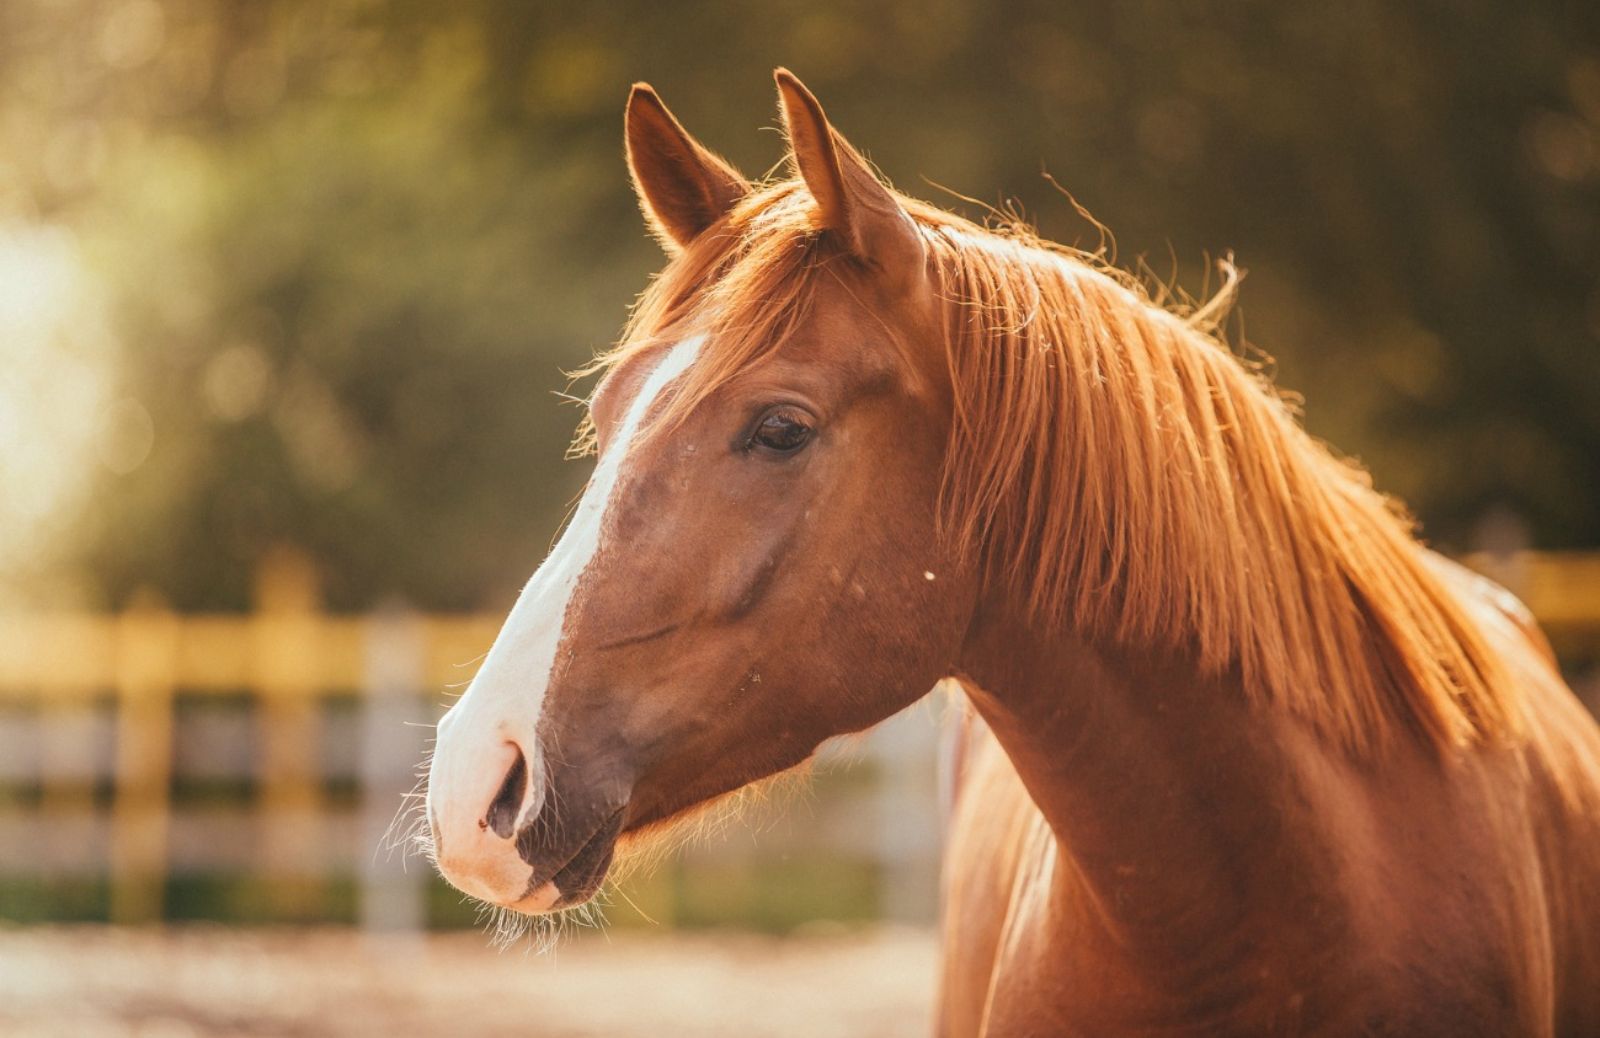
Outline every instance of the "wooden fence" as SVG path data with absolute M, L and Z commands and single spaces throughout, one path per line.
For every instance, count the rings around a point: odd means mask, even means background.
M 321 612 L 315 572 L 303 559 L 287 552 L 269 559 L 258 579 L 255 611 L 247 615 L 177 615 L 150 597 L 119 614 L 0 617 L 0 711 L 31 711 L 38 723 L 8 744 L 0 738 L 0 781 L 37 785 L 38 810 L 0 832 L 21 847 L 0 858 L 0 869 L 55 869 L 68 859 L 36 825 L 39 818 L 96 816 L 94 785 L 109 781 L 111 794 L 104 844 L 79 831 L 54 840 L 71 845 L 75 862 L 110 877 L 110 918 L 123 924 L 159 920 L 176 841 L 171 821 L 176 697 L 245 696 L 253 705 L 256 737 L 251 771 L 258 797 L 245 833 L 213 826 L 187 839 L 186 848 L 217 840 L 249 840 L 249 866 L 277 876 L 325 869 L 329 816 L 324 794 L 325 700 L 339 695 L 355 700 L 357 721 L 348 731 L 360 795 L 359 822 L 343 837 L 359 867 L 364 919 L 385 928 L 421 925 L 420 872 L 373 853 L 412 777 L 430 726 L 443 709 L 446 690 L 462 688 L 499 628 L 500 615 L 424 616 L 395 607 L 356 617 Z M 934 902 L 937 832 L 932 755 L 938 721 L 927 712 L 898 720 L 872 735 L 867 750 L 879 767 L 860 828 L 887 874 L 882 905 L 891 917 L 925 918 Z M 1600 555 L 1519 554 L 1504 558 L 1475 557 L 1469 561 L 1519 592 L 1559 645 L 1592 653 L 1600 630 Z M 97 748 L 89 718 L 110 717 L 111 746 Z
M 164 918 L 163 892 L 174 868 L 230 867 L 271 879 L 313 880 L 339 869 L 357 872 L 362 920 L 381 929 L 422 926 L 427 868 L 379 849 L 451 693 L 463 690 L 500 627 L 502 615 L 422 615 L 397 606 L 354 617 L 321 612 L 316 573 L 302 558 L 286 552 L 270 558 L 258 574 L 253 613 L 180 616 L 148 596 L 116 615 L 29 615 L 0 617 L 0 785 L 37 789 L 35 809 L 7 811 L 0 795 L 0 875 L 88 873 L 109 877 L 109 916 L 117 923 L 146 923 Z M 874 785 L 854 811 L 853 834 L 833 841 L 889 870 L 880 901 L 887 913 L 910 919 L 926 918 L 935 899 L 937 826 L 932 755 L 938 720 L 926 709 L 917 718 L 888 727 L 854 750 L 876 762 Z M 247 808 L 199 814 L 186 829 L 174 824 L 175 735 L 183 702 L 248 702 L 250 736 L 239 751 L 252 793 Z M 338 698 L 355 704 L 332 741 L 358 791 L 357 806 L 328 804 L 329 704 Z M 670 907 L 653 905 L 652 916 L 671 915 Z

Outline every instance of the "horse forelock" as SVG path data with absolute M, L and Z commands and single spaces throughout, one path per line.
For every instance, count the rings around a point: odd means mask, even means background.
M 1305 433 L 1284 397 L 1214 331 L 1235 290 L 1231 267 L 1218 295 L 1201 306 L 1166 306 L 1136 279 L 1088 253 L 1045 242 L 1017 221 L 989 229 L 922 202 L 900 197 L 923 236 L 943 316 L 943 348 L 955 408 L 942 476 L 941 533 L 1045 628 L 1067 626 L 1118 646 L 1188 650 L 1208 672 L 1236 669 L 1249 696 L 1286 708 L 1350 750 L 1365 751 L 1402 732 L 1446 746 L 1508 735 L 1518 728 L 1511 681 L 1462 601 L 1432 570 L 1403 510 L 1373 488 L 1366 473 Z M 620 343 L 583 372 L 608 372 L 694 321 L 708 333 L 702 355 L 653 423 L 669 428 L 729 379 L 784 342 L 815 302 L 818 280 L 846 256 L 814 226 L 815 210 L 798 180 L 760 187 L 674 259 L 641 297 Z

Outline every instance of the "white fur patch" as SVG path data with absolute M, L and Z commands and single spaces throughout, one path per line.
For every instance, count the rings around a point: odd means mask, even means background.
M 634 398 L 625 417 L 599 461 L 571 519 L 554 548 L 524 588 L 468 690 L 441 721 L 429 777 L 428 807 L 439 829 L 440 863 L 448 878 L 473 895 L 496 901 L 523 894 L 521 888 L 507 890 L 508 869 L 521 864 L 510 842 L 483 831 L 480 823 L 505 776 L 504 746 L 513 742 L 527 756 L 528 780 L 517 819 L 530 818 L 542 804 L 544 767 L 536 732 L 569 604 L 598 549 L 605 517 L 634 436 L 655 398 L 694 362 L 704 338 L 696 335 L 673 346 L 654 368 Z M 491 863 L 471 861 L 472 851 L 511 861 Z M 482 873 L 482 883 L 472 883 L 470 876 Z

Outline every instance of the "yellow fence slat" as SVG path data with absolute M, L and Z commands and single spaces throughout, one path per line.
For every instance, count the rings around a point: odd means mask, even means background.
M 115 677 L 115 621 L 111 617 L 82 615 L 0 616 L 0 698 L 31 697 L 33 688 L 43 691 L 89 688 L 109 688 Z
M 186 691 L 248 689 L 254 681 L 252 646 L 250 639 L 250 619 L 237 616 L 202 616 L 186 618 L 181 636 L 179 664 L 181 684 Z
M 116 622 L 115 688 L 117 696 L 116 781 L 111 834 L 111 918 L 118 924 L 158 922 L 162 915 L 167 856 L 172 730 L 179 620 L 158 603 L 147 600 L 122 615 Z
M 1557 553 L 1521 552 L 1507 556 L 1478 553 L 1467 556 L 1463 561 L 1508 589 L 1524 602 L 1542 626 L 1554 633 L 1600 629 L 1600 553 Z
M 1600 555 L 1565 554 L 1561 555 L 1533 555 L 1529 561 L 1528 605 L 1544 624 L 1563 627 L 1592 626 L 1600 623 Z
M 320 704 L 316 696 L 327 688 L 324 619 L 318 615 L 317 576 L 307 560 L 296 554 L 280 553 L 270 557 L 257 579 L 257 610 L 250 629 L 253 663 L 252 685 L 260 701 L 259 771 L 264 831 L 261 866 L 268 874 L 295 877 L 315 858 L 322 832 L 320 776 Z M 283 896 L 297 900 L 310 892 L 286 887 Z M 302 914 L 307 905 L 280 905 L 291 914 Z
M 424 620 L 421 625 L 426 645 L 425 676 L 429 683 L 443 692 L 459 694 L 476 672 L 478 664 L 491 646 L 503 619 L 500 615 L 487 616 L 435 617 Z

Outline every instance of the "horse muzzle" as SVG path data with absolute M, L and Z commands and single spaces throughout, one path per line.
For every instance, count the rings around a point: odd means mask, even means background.
M 583 903 L 596 893 L 610 868 L 628 800 L 625 783 L 596 781 L 567 766 L 548 773 L 536 740 L 526 735 L 520 739 L 498 727 L 480 729 L 468 712 L 451 712 L 440 722 L 438 746 L 430 767 L 427 812 L 437 866 L 449 883 L 476 899 L 526 913 L 550 912 Z

